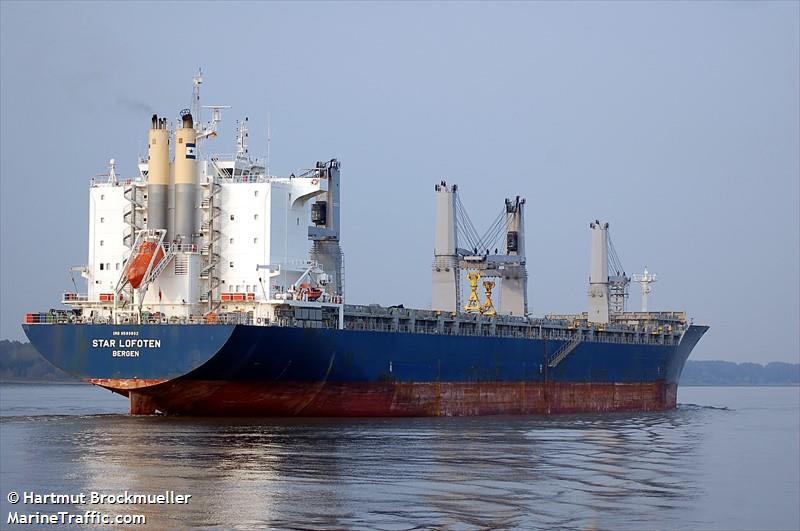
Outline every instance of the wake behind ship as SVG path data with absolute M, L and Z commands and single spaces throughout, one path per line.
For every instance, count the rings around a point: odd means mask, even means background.
M 625 311 L 630 279 L 624 272 L 609 237 L 608 223 L 591 222 L 591 254 L 587 312 L 534 318 L 528 311 L 523 198 L 507 199 L 494 223 L 480 236 L 459 199 L 457 186 L 441 182 L 435 186 L 436 214 L 431 310 L 345 304 L 344 261 L 340 243 L 340 165 L 336 158 L 284 178 L 270 174 L 267 163 L 249 154 L 246 120 L 239 125 L 235 155 L 206 154 L 203 145 L 215 136 L 222 107 L 211 107 L 211 121 L 201 122 L 200 75 L 195 76 L 191 110 L 183 110 L 175 128 L 164 118 L 152 116 L 146 159 L 140 160 L 137 178 L 119 179 L 113 160 L 107 179 L 94 179 L 90 186 L 89 252 L 87 265 L 71 268 L 87 281 L 87 293 L 66 292 L 61 302 L 72 309 L 27 314 L 23 327 L 33 345 L 50 362 L 75 377 L 129 397 L 131 414 L 362 416 L 422 416 L 512 414 L 671 409 L 676 405 L 678 383 L 685 361 L 708 327 L 691 324 L 683 312 L 649 312 L 646 305 L 654 275 L 633 276 L 643 287 L 642 312 Z

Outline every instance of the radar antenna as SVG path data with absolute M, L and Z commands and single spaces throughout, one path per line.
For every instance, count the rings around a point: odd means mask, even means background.
M 109 166 L 108 183 L 117 184 L 116 164 L 115 159 L 111 158 L 109 162 Z
M 203 82 L 202 68 L 198 68 L 198 74 L 193 77 L 193 88 L 191 106 L 191 112 L 196 124 L 201 124 L 202 122 L 201 118 L 200 93 L 200 87 Z
M 249 158 L 249 154 L 248 139 L 249 135 L 248 128 L 248 117 L 246 117 L 242 122 L 238 122 L 237 133 L 237 148 L 236 159 L 245 159 Z
M 267 132 L 267 141 L 266 164 L 266 176 L 269 177 L 270 173 L 270 158 L 271 136 L 271 115 L 268 115 Z
M 217 127 L 221 120 L 221 109 L 228 109 L 232 106 L 224 105 L 200 105 L 200 87 L 203 83 L 203 76 L 202 69 L 198 69 L 198 73 L 193 78 L 193 86 L 191 108 L 180 112 L 182 117 L 185 113 L 191 112 L 193 118 L 196 135 L 196 142 L 204 139 L 217 136 Z M 207 123 L 202 123 L 202 109 L 211 109 L 211 120 Z

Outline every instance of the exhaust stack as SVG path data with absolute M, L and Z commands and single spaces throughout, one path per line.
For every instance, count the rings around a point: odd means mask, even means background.
M 172 238 L 178 242 L 191 243 L 195 230 L 195 210 L 197 181 L 196 136 L 192 115 L 184 110 L 182 114 L 182 127 L 176 130 L 174 169 L 174 234 Z
M 147 205 L 147 228 L 152 229 L 167 229 L 167 211 L 169 176 L 169 135 L 165 118 L 159 118 L 155 113 L 152 117 L 152 122 L 148 141 L 149 149 L 148 158 L 147 191 L 148 196 Z

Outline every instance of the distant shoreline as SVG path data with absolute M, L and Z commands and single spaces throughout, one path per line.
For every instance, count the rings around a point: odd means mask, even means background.
M 692 387 L 800 387 L 800 383 L 766 383 L 744 384 L 739 383 L 723 384 L 715 384 L 689 383 L 685 384 L 679 383 L 679 388 Z
M 58 380 L 54 379 L 50 380 L 46 379 L 32 379 L 20 378 L 16 379 L 4 378 L 0 380 L 0 385 L 13 384 L 48 385 L 52 384 L 57 385 L 94 385 L 90 383 L 77 380 Z

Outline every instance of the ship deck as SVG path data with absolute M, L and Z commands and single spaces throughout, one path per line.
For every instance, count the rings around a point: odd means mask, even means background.
M 556 340 L 635 344 L 677 345 L 688 325 L 685 312 L 627 312 L 612 315 L 610 324 L 589 323 L 587 314 L 553 314 L 540 318 L 500 315 L 495 316 L 371 305 L 302 305 L 286 303 L 275 305 L 274 319 L 256 318 L 256 311 L 240 311 L 217 313 L 212 320 L 202 315 L 169 318 L 157 313 L 143 313 L 140 323 L 165 325 L 190 324 L 209 326 L 220 324 L 291 327 L 422 334 Z M 112 324 L 101 318 L 87 318 L 73 311 L 52 310 L 46 313 L 28 314 L 26 324 Z M 136 324 L 126 318 L 121 324 Z

